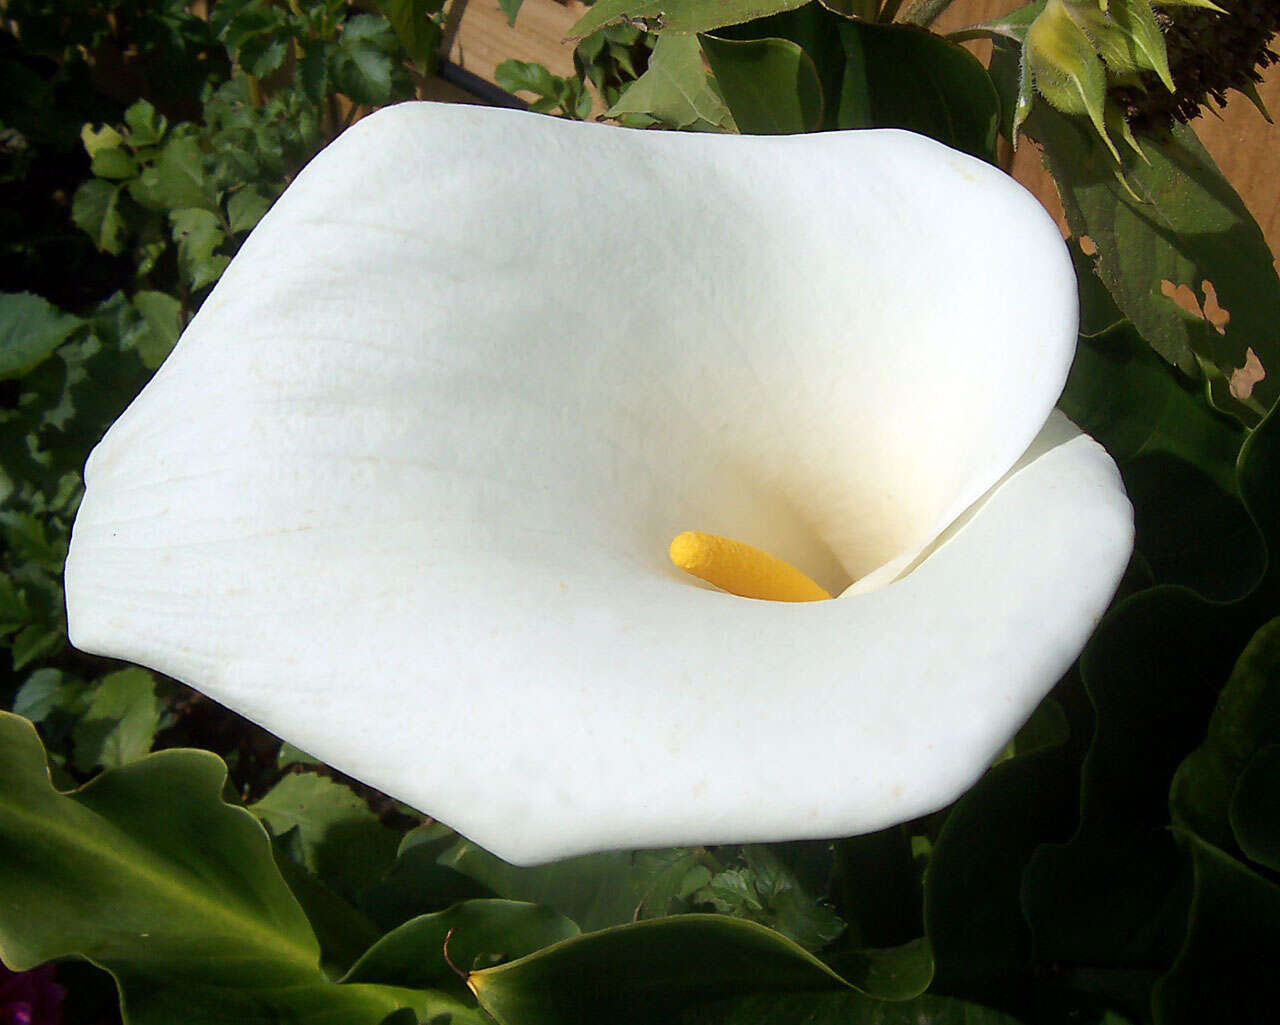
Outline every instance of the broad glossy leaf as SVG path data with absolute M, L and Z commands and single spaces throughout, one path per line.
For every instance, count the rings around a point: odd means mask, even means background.
M 1198 468 L 1225 492 L 1236 492 L 1235 465 L 1245 434 L 1237 422 L 1216 412 L 1205 401 L 1203 391 L 1156 356 L 1129 325 L 1125 325 L 1095 338 L 1081 339 L 1059 406 L 1069 417 L 1103 444 L 1121 466 L 1146 454 L 1161 453 L 1176 457 Z
M 764 135 L 796 134 L 816 130 L 822 122 L 824 99 L 813 60 L 795 43 L 787 39 L 771 38 L 745 41 L 724 39 L 701 34 L 699 41 L 726 104 L 741 134 Z
M 509 899 L 546 905 L 561 913 L 589 932 L 632 921 L 642 900 L 651 899 L 644 876 L 634 870 L 635 853 L 611 852 L 571 858 L 532 867 L 518 867 L 503 861 L 469 841 L 462 840 L 439 858 L 440 863 L 478 881 L 496 894 Z
M 848 926 L 847 940 L 855 945 L 870 947 L 898 946 L 923 935 L 921 872 L 912 855 L 910 834 L 907 826 L 898 826 L 875 833 L 834 841 L 835 866 L 831 894 L 834 908 Z
M 232 1021 L 246 1025 L 374 1025 L 399 1007 L 411 1007 L 423 1018 L 447 1011 L 457 1025 L 479 1021 L 465 1006 L 446 996 L 375 986 L 341 986 L 328 982 L 318 969 L 318 947 L 307 920 L 277 873 L 265 834 L 247 813 L 224 804 L 219 795 L 227 774 L 223 762 L 201 751 L 166 751 L 104 774 L 72 794 L 60 794 L 51 786 L 43 750 L 32 726 L 20 717 L 0 712 L 0 899 L 0 950 L 7 965 L 20 971 L 59 957 L 84 956 L 113 973 L 121 990 L 129 1025 L 210 1025 Z
M 650 57 L 646 71 L 628 87 L 608 113 L 611 118 L 628 113 L 645 113 L 675 128 L 686 128 L 702 123 L 708 126 L 724 126 L 730 122 L 729 110 L 714 86 L 703 64 L 701 47 L 694 36 L 667 33 L 660 37 Z
M 375 983 L 421 989 L 456 990 L 460 996 L 468 993 L 458 973 L 491 967 L 497 963 L 515 960 L 558 942 L 580 934 L 577 925 L 548 908 L 539 905 L 501 900 L 469 900 L 437 913 L 413 918 L 381 938 L 357 961 L 343 981 L 349 983 Z
M 579 1025 L 649 1023 L 675 1013 L 697 1001 L 754 993 L 845 989 L 848 985 L 813 956 L 763 926 L 722 916 L 682 915 L 621 926 L 575 938 L 505 965 L 471 974 L 467 981 L 483 1008 L 502 1025 Z
M 269 793 L 249 808 L 279 836 L 296 827 L 304 865 L 344 896 L 351 897 L 389 868 L 395 856 L 397 836 L 384 826 L 361 798 L 340 783 L 314 773 L 296 773 L 285 776 Z
M 1073 233 L 1090 237 L 1097 246 L 1098 271 L 1122 311 L 1157 352 L 1191 376 L 1199 377 L 1197 355 L 1212 362 L 1227 379 L 1246 364 L 1251 349 L 1267 375 L 1254 385 L 1249 403 L 1218 397 L 1230 412 L 1252 422 L 1280 393 L 1280 343 L 1274 327 L 1280 320 L 1280 282 L 1263 234 L 1241 200 L 1187 126 L 1176 125 L 1164 142 L 1144 138 L 1140 144 L 1148 162 L 1126 153 L 1121 170 L 1128 188 L 1117 179 L 1113 161 L 1089 130 L 1040 105 L 1026 122 L 1029 133 L 1043 145 Z M 1219 305 L 1231 316 L 1221 336 L 1207 321 L 1189 318 L 1162 291 L 1163 282 L 1189 286 L 1199 297 L 1204 281 L 1212 282 Z
M 1215 606 L 1182 589 L 1161 586 L 1121 601 L 1105 618 L 1081 658 L 1080 671 L 1098 717 L 1082 778 L 1079 827 L 1067 844 L 1042 847 L 1032 858 L 1023 877 L 1023 905 L 1041 959 L 1106 967 L 1160 967 L 1171 958 L 1184 921 L 1183 862 L 1168 832 L 1168 782 L 1178 764 L 1203 738 L 1204 726 L 1218 691 L 1250 633 L 1249 617 L 1230 607 Z
M 420 844 L 409 848 L 402 845 L 395 862 L 384 878 L 367 887 L 360 895 L 359 905 L 382 929 L 389 930 L 417 916 L 438 911 L 460 901 L 493 896 L 493 891 L 489 887 L 453 868 L 439 863 L 441 846 Z
M 441 26 L 428 15 L 436 13 L 441 9 L 440 0 L 379 0 L 378 5 L 393 27 L 402 47 L 411 60 L 429 70 L 434 67 L 442 36 Z M 514 22 L 515 10 L 508 12 Z M 520 6 L 516 2 L 515 11 Z
M 1228 810 L 1237 784 L 1254 755 L 1265 746 L 1280 742 L 1280 617 L 1261 627 L 1241 654 L 1214 707 L 1204 742 L 1182 762 L 1173 780 L 1169 801 L 1174 821 L 1225 852 L 1232 853 L 1235 846 Z
M 781 11 L 800 7 L 809 0 L 601 0 L 592 6 L 569 31 L 569 39 L 580 39 L 607 25 L 623 22 L 636 25 L 650 32 L 696 33 L 709 31 L 727 25 L 738 24 Z
M 1265 1022 L 1275 1017 L 1275 969 L 1273 952 L 1280 948 L 1280 888 L 1210 844 L 1186 833 L 1180 838 L 1190 853 L 1195 876 L 1188 931 L 1173 966 L 1154 988 L 1152 1006 L 1156 1025 L 1198 1025 L 1223 1020 L 1223 1015 L 1235 1022 Z
M 991 1008 L 950 997 L 927 994 L 902 1002 L 880 1001 L 856 992 L 847 991 L 827 993 L 791 993 L 738 997 L 695 1006 L 675 1019 L 678 1025 L 834 1025 L 1022 1025 L 1021 1020 Z M 1118 1021 L 1098 1022 L 1102 1025 L 1124 1025 Z
M 1280 743 L 1258 749 L 1240 774 L 1229 809 L 1229 817 L 1236 843 L 1249 859 L 1280 873 Z
M 62 312 L 46 300 L 30 293 L 0 293 L 0 380 L 22 376 L 48 358 L 83 322 L 78 318 Z
M 925 879 L 925 923 L 935 959 L 939 984 L 948 992 L 975 993 L 990 985 L 1009 986 L 1009 980 L 1031 975 L 1033 948 L 1031 935 L 1023 916 L 1020 894 L 1022 871 L 1040 844 L 1065 839 L 1075 823 L 1076 779 L 1062 748 L 1044 748 L 994 766 L 952 809 L 933 849 Z
M 983 65 L 961 47 L 930 33 L 906 26 L 883 26 L 841 19 L 838 30 L 846 55 L 837 122 L 839 128 L 902 128 L 930 136 L 950 146 L 994 163 L 1001 102 Z

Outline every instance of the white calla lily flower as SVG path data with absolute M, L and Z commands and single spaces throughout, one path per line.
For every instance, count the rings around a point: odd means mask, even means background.
M 763 138 L 639 132 L 499 110 L 408 103 L 361 120 L 308 166 L 254 231 L 159 372 L 92 454 L 65 575 L 71 635 L 77 648 L 145 664 L 188 683 L 344 771 L 437 817 L 504 858 L 525 863 L 611 848 L 835 836 L 875 830 L 938 809 L 971 785 L 1079 653 L 1113 593 L 1132 547 L 1132 514 L 1113 462 L 1053 408 L 1075 350 L 1075 277 L 1057 229 L 1031 196 L 995 168 L 899 130 Z M 729 595 L 678 571 L 667 556 L 670 539 L 690 529 L 746 541 L 800 568 L 836 598 L 795 604 Z

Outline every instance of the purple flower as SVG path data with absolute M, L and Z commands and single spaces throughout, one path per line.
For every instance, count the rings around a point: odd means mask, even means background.
M 0 1025 L 63 1025 L 62 1009 L 66 990 L 55 981 L 55 967 L 47 964 L 25 972 L 13 972 L 0 963 Z

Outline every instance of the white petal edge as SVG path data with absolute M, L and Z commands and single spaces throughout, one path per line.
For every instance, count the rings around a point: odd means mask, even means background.
M 751 602 L 692 586 L 661 563 L 669 536 L 685 528 L 730 532 L 792 558 L 823 546 L 809 510 L 842 481 L 817 474 L 839 440 L 884 417 L 879 449 L 968 464 L 921 507 L 935 525 L 910 540 L 922 548 L 1026 449 L 1065 374 L 1061 324 L 1075 325 L 1043 216 L 990 169 L 903 133 L 848 133 L 821 143 L 639 151 L 633 134 L 544 121 L 473 119 L 410 107 L 317 159 L 255 233 L 157 378 L 95 452 L 67 569 L 72 642 L 83 649 L 130 659 L 179 677 L 351 774 L 443 819 L 502 856 L 523 863 L 605 848 L 866 832 L 939 806 L 971 781 L 1076 655 L 1114 588 L 1131 544 L 1128 506 L 1111 462 L 1088 438 L 1060 442 L 1007 480 L 968 523 L 897 584 L 803 608 Z M 753 213 L 753 190 L 781 187 L 804 167 L 810 184 L 843 170 L 855 190 L 878 189 L 876 215 L 848 200 L 845 230 L 873 249 L 878 229 L 925 230 L 957 193 L 972 209 L 955 228 L 1012 220 L 1010 233 L 958 254 L 936 233 L 934 256 L 979 276 L 950 296 L 955 335 L 933 345 L 946 372 L 884 397 L 893 380 L 884 340 L 833 345 L 805 309 L 835 287 L 829 246 L 792 245 L 773 221 L 754 228 L 788 259 L 754 264 L 732 217 Z M 623 267 L 653 283 L 578 304 L 553 290 L 581 260 L 604 259 L 594 220 L 632 211 L 609 196 L 566 201 L 638 154 L 663 199 L 678 182 L 729 175 L 736 203 L 711 210 L 712 243 L 689 207 L 676 255 Z M 523 144 L 539 159 L 540 208 L 515 173 L 497 215 L 473 197 L 473 176 Z M 904 254 L 875 252 L 839 269 L 868 290 L 817 318 L 828 326 L 870 304 L 911 301 L 885 287 Z M 991 314 L 990 288 L 1012 262 L 1039 296 Z M 918 311 L 906 311 L 892 353 L 929 374 Z M 574 236 L 545 252 L 510 253 L 535 222 Z M 433 203 L 415 205 L 414 154 L 441 171 Z M 631 214 L 642 257 L 667 236 Z M 911 221 L 919 189 L 947 192 L 923 220 Z M 947 355 L 966 345 L 990 364 L 968 372 Z M 812 335 L 780 335 L 779 304 Z M 886 490 L 924 482 L 887 467 Z M 1006 388 L 1003 406 L 984 393 L 990 375 Z

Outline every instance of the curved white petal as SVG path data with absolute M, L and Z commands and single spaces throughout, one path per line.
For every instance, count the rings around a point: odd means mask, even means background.
M 1129 505 L 1102 449 L 1055 417 L 1017 470 L 963 522 L 956 518 L 1006 474 L 1043 426 L 1074 351 L 1074 277 L 1055 228 L 1031 198 L 994 169 L 905 132 L 862 132 L 771 139 L 640 133 L 506 112 L 413 104 L 365 119 L 311 164 L 256 230 L 152 383 L 93 453 L 67 568 L 68 617 L 76 646 L 141 662 L 185 680 L 347 772 L 445 820 L 504 857 L 525 862 L 607 847 L 831 835 L 870 830 L 938 807 L 971 781 L 1078 652 L 1116 584 L 1131 545 Z M 788 558 L 835 592 L 862 577 L 836 601 L 797 606 L 738 599 L 691 583 L 666 562 L 668 540 L 686 528 L 732 535 Z

